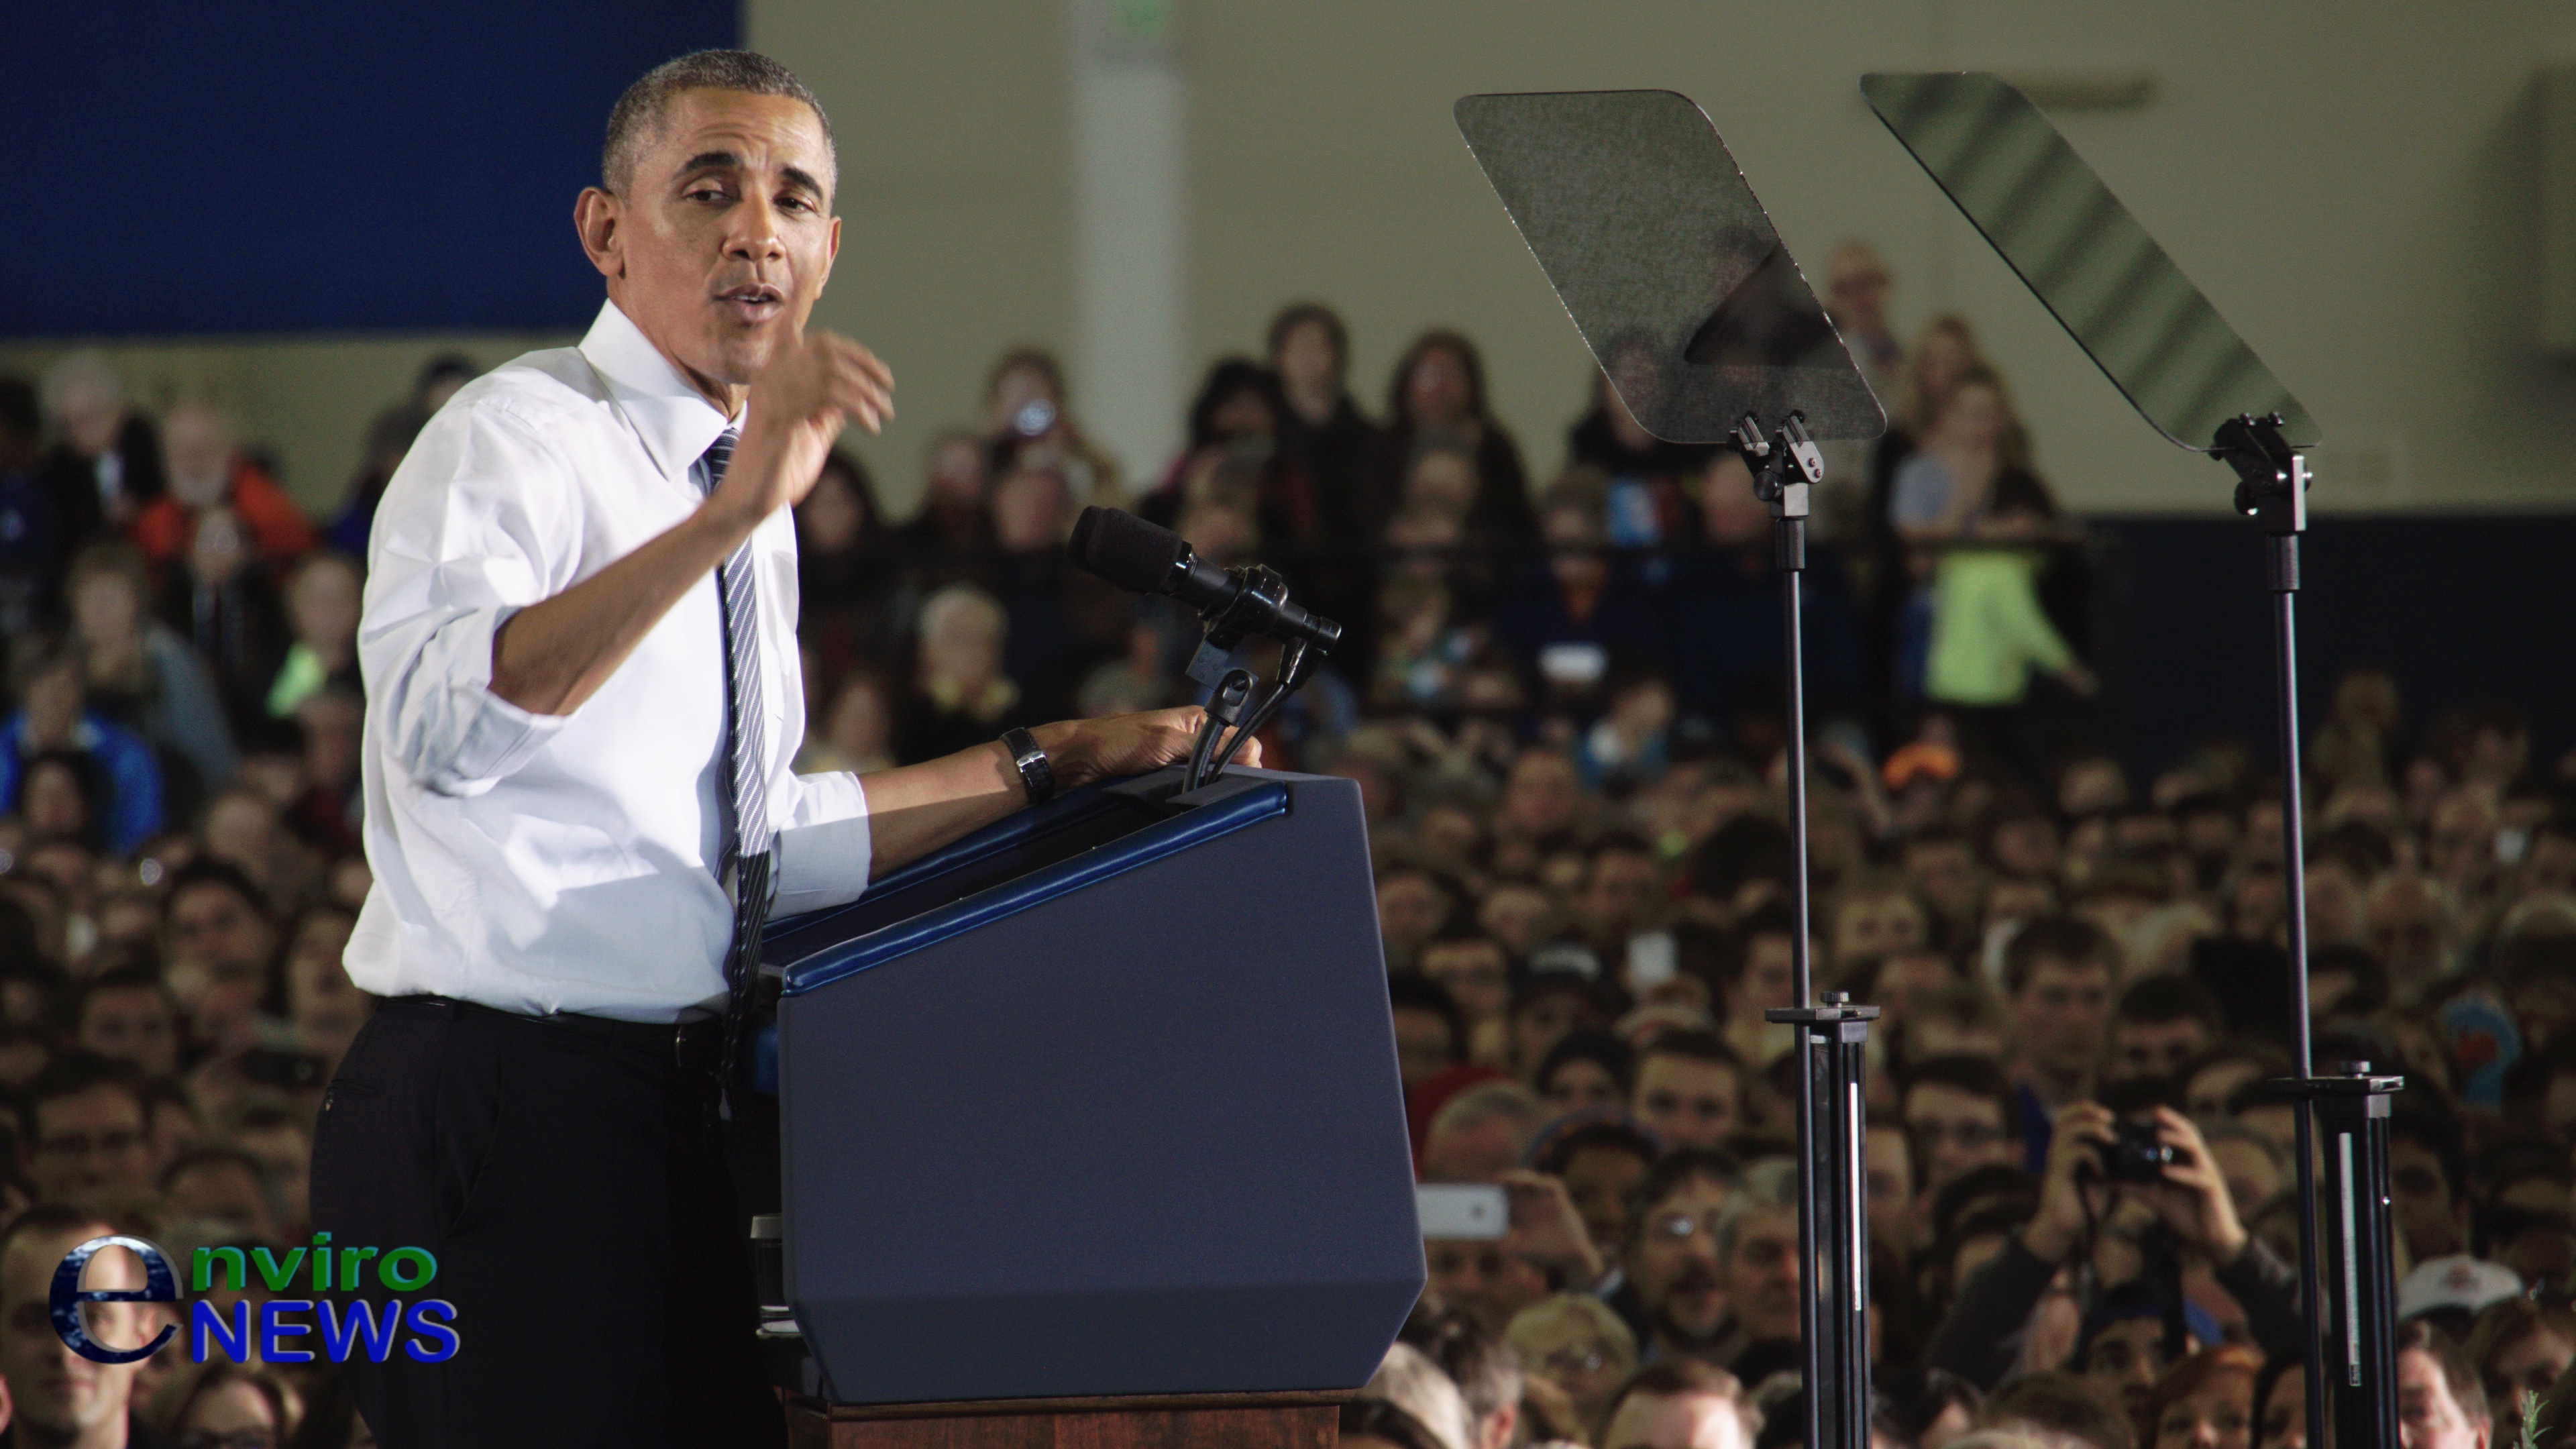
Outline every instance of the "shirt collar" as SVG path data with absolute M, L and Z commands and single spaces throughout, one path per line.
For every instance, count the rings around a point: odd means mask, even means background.
M 668 477 L 681 478 L 731 423 L 727 417 L 694 388 L 613 301 L 606 301 L 578 349 L 600 374 L 614 401 L 636 431 L 649 455 Z

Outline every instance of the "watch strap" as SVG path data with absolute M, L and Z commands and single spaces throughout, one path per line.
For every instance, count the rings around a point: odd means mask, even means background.
M 1043 803 L 1052 797 L 1058 784 L 1050 761 L 1029 730 L 1017 727 L 1004 731 L 999 739 L 1011 756 L 1031 804 Z

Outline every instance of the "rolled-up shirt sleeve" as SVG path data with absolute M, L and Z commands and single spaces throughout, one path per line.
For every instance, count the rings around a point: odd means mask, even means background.
M 422 434 L 387 487 L 371 532 L 369 573 L 359 639 L 360 662 L 373 708 L 386 712 L 391 761 L 417 786 L 442 795 L 478 796 L 527 763 L 567 721 L 514 706 L 490 690 L 495 635 L 513 613 L 570 586 L 568 550 L 545 542 L 578 540 L 578 490 L 533 423 L 505 407 L 485 406 L 443 412 Z
M 777 840 L 772 913 L 780 917 L 838 906 L 856 900 L 865 892 L 872 860 L 872 838 L 864 790 L 857 774 L 837 772 L 804 776 L 790 775 L 785 810 Z

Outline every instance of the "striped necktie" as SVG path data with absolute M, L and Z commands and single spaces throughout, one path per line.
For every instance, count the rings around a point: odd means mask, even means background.
M 721 1081 L 728 1094 L 733 1086 L 737 1053 L 759 975 L 761 935 L 769 910 L 772 828 L 767 809 L 765 727 L 754 566 L 748 539 L 718 567 L 720 622 L 725 649 L 728 720 L 724 794 L 724 842 L 718 868 L 732 867 L 735 880 L 734 931 L 725 960 L 728 999 L 724 1028 Z M 711 494 L 721 482 L 739 436 L 729 428 L 707 450 L 702 459 L 704 490 Z

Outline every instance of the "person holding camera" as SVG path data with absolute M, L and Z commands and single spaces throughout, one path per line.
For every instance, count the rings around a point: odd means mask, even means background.
M 2304 1327 L 2298 1310 L 2296 1270 L 2246 1230 L 2201 1132 L 2188 1117 L 2165 1105 L 2125 1118 L 2090 1100 L 2071 1103 L 2057 1111 L 2037 1209 L 2031 1221 L 1965 1282 L 1929 1345 L 1926 1362 L 1990 1389 L 2013 1369 L 2022 1347 L 2023 1328 L 2060 1273 L 2091 1251 L 2095 1228 L 2122 1199 L 2150 1207 L 2181 1249 L 2207 1259 L 2219 1284 L 2244 1308 L 2255 1340 L 2268 1351 L 2296 1350 Z

